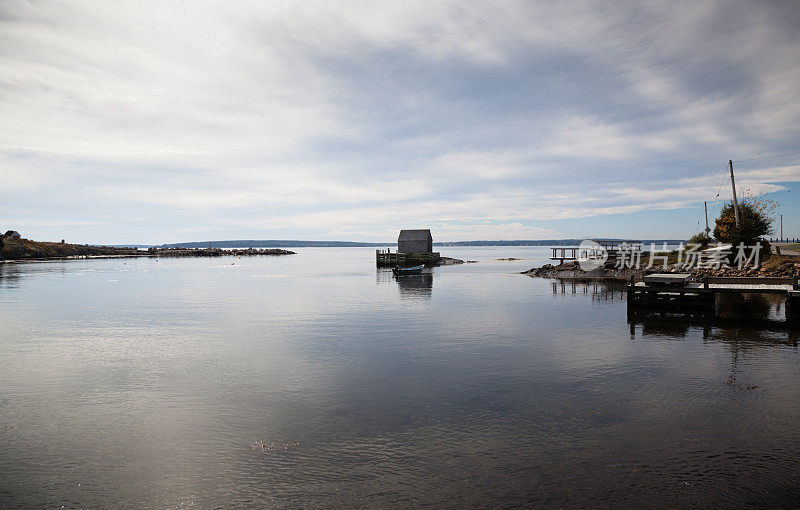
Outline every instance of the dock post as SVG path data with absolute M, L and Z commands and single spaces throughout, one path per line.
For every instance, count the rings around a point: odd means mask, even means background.
M 629 283 L 627 287 L 627 304 L 628 310 L 635 305 L 635 280 L 633 275 L 631 275 Z
M 784 309 L 785 309 L 786 319 L 792 329 L 796 329 L 800 328 L 800 291 L 791 291 L 786 294 L 786 299 Z

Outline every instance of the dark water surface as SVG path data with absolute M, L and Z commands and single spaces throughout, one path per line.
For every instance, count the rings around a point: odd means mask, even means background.
M 0 265 L 0 508 L 65 508 L 288 507 L 508 507 L 533 505 L 549 507 L 752 507 L 800 505 L 800 359 L 797 338 L 778 322 L 749 324 L 660 317 L 627 319 L 624 291 L 595 285 L 562 285 L 513 273 L 543 263 L 545 248 L 441 248 L 448 255 L 480 261 L 476 264 L 436 268 L 432 274 L 398 280 L 373 266 L 373 249 L 309 248 L 289 257 L 135 260 L 121 259 Z M 741 309 L 758 310 L 760 319 L 782 319 L 781 301 L 756 297 L 720 303 L 722 317 Z M 509 262 L 495 260 L 506 256 L 533 259 Z

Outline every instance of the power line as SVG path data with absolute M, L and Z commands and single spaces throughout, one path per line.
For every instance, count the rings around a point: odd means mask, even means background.
M 780 190 L 764 193 L 765 194 L 773 194 L 789 192 L 796 191 L 800 188 L 795 188 L 793 189 L 786 189 Z
M 733 161 L 735 163 L 739 163 L 767 159 L 785 156 L 791 155 L 800 154 L 800 151 L 791 152 L 787 153 L 772 155 L 760 157 Z
M 717 215 L 717 211 L 721 211 L 722 205 L 726 200 L 720 198 L 722 188 L 728 176 L 728 164 L 726 163 L 723 168 L 722 177 L 715 199 L 708 204 L 708 212 L 713 216 Z M 737 163 L 760 160 L 798 154 L 800 154 L 800 151 L 792 152 L 741 160 L 735 160 L 732 162 Z M 787 189 L 764 193 L 761 194 L 765 195 L 797 191 L 798 187 L 794 189 Z M 794 203 L 789 204 L 781 204 L 781 206 L 786 205 L 797 205 Z
M 725 181 L 727 175 L 726 174 L 728 167 L 726 163 L 723 170 L 723 172 L 722 179 L 717 193 L 715 198 L 718 198 L 721 192 L 722 187 Z

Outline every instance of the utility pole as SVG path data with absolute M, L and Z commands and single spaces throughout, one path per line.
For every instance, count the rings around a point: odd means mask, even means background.
M 731 177 L 733 197 L 734 208 L 735 214 L 735 221 L 737 229 L 739 228 L 740 224 L 740 217 L 737 198 L 735 184 L 733 168 L 732 160 L 729 160 L 729 165 Z
M 781 242 L 783 238 L 783 234 L 782 223 L 783 215 L 781 213 L 780 218 L 780 232 Z
M 709 234 L 711 229 L 709 227 L 708 220 L 707 207 L 707 203 L 708 202 L 704 201 L 705 219 L 706 227 L 705 229 L 706 237 L 710 239 Z

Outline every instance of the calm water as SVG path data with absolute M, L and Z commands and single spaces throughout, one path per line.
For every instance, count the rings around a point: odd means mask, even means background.
M 514 273 L 545 262 L 546 248 L 486 248 L 441 248 L 444 254 L 480 262 L 434 269 L 430 275 L 397 279 L 374 268 L 374 249 L 309 248 L 287 257 L 74 261 L 0 266 L 0 507 L 5 508 L 150 508 L 254 506 L 295 507 L 487 507 L 540 506 L 544 507 L 800 506 L 800 357 L 795 336 L 770 319 L 782 318 L 781 304 L 761 297 L 747 304 L 769 322 L 756 325 L 668 318 L 627 318 L 623 291 L 594 285 L 563 285 Z M 723 317 L 744 305 L 733 299 L 720 305 Z M 530 259 L 508 262 L 495 260 L 507 257 Z

